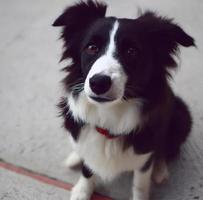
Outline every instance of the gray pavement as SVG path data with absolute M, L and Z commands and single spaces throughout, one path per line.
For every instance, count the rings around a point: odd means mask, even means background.
M 78 177 L 78 172 L 65 168 L 62 163 L 71 150 L 65 131 L 61 128 L 62 120 L 57 117 L 57 110 L 55 106 L 61 93 L 59 82 L 64 75 L 58 70 L 63 67 L 64 63 L 58 64 L 61 51 L 61 42 L 57 40 L 60 30 L 51 27 L 52 22 L 71 1 L 60 0 L 56 1 L 51 0 L 21 0 L 17 1 L 16 0 L 0 1 L 0 112 L 0 158 L 12 163 L 70 183 L 75 183 Z M 158 11 L 162 14 L 174 17 L 179 24 L 196 39 L 198 48 L 182 49 L 180 67 L 175 76 L 175 80 L 171 83 L 176 93 L 182 96 L 190 106 L 194 119 L 194 125 L 192 134 L 184 148 L 179 160 L 170 165 L 170 179 L 166 184 L 153 188 L 152 200 L 187 200 L 198 199 L 203 200 L 203 103 L 203 41 L 202 37 L 203 33 L 203 1 L 179 0 L 175 1 L 165 0 L 127 0 L 123 1 L 113 0 L 107 0 L 109 7 L 107 15 L 116 15 L 122 17 L 136 17 L 137 5 L 143 9 L 149 8 Z M 10 172 L 4 169 L 0 169 L 0 198 L 5 200 L 12 199 L 69 199 L 69 192 L 52 186 L 37 182 L 21 175 Z M 130 186 L 131 174 L 126 174 L 114 181 L 114 184 L 106 186 L 99 184 L 98 191 L 119 200 L 126 200 L 130 194 Z
M 3 200 L 55 200 L 65 200 L 69 199 L 69 192 L 66 190 L 61 189 L 56 187 L 41 183 L 30 178 L 23 176 L 17 174 L 4 169 L 0 169 L 0 199 Z

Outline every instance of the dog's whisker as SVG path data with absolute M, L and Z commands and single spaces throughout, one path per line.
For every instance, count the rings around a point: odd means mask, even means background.
M 78 83 L 70 88 L 72 89 L 70 90 L 73 90 L 77 92 L 81 92 L 84 88 L 84 83 Z

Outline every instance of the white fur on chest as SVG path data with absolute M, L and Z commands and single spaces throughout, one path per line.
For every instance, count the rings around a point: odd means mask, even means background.
M 137 169 L 139 170 L 144 165 L 150 154 L 151 153 L 139 155 L 135 154 L 135 153 L 132 147 L 128 148 L 127 150 L 123 150 L 122 145 L 120 138 L 108 139 L 104 136 L 99 134 L 94 127 L 87 125 L 81 131 L 80 136 L 75 146 L 76 151 L 90 168 L 98 175 L 103 179 L 110 180 L 121 173 L 127 171 L 131 171 Z
M 107 129 L 113 134 L 118 135 L 123 134 L 127 134 L 133 130 L 137 130 L 136 129 L 140 123 L 141 119 L 140 121 L 141 115 L 140 117 L 141 102 L 134 99 L 133 100 L 125 101 L 120 101 L 115 103 L 102 105 L 98 104 L 91 103 L 87 98 L 83 91 L 81 92 L 77 99 L 74 99 L 70 94 L 68 98 L 68 103 L 73 116 L 77 120 L 81 119 L 82 120 L 87 123 L 93 125 L 91 126 L 96 126 Z
M 144 165 L 150 154 L 151 153 L 139 155 L 135 154 L 135 153 L 132 147 L 128 148 L 127 150 L 123 150 L 122 138 L 118 137 L 113 139 L 108 139 L 104 136 L 98 133 L 95 128 L 96 126 L 107 129 L 111 134 L 118 135 L 122 135 L 127 134 L 138 127 L 141 121 L 140 111 L 141 107 L 141 102 L 134 99 L 127 101 L 119 101 L 111 104 L 102 104 L 92 103 L 86 96 L 82 91 L 76 99 L 70 94 L 68 97 L 68 101 L 69 107 L 74 119 L 79 120 L 83 120 L 86 124 L 81 130 L 77 142 L 75 142 L 74 147 L 75 150 L 88 166 L 97 174 L 103 179 L 110 180 L 119 174 L 123 172 L 132 170 L 139 169 Z

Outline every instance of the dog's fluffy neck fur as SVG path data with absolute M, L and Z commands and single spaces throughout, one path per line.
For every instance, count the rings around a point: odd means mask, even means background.
M 91 126 L 95 127 L 97 126 L 108 130 L 111 134 L 116 135 L 128 134 L 132 131 L 137 129 L 140 124 L 141 120 L 140 119 L 141 117 L 142 101 L 134 99 L 127 101 L 121 101 L 115 102 L 111 104 L 101 105 L 90 102 L 89 101 L 84 93 L 85 92 L 81 92 L 78 98 L 74 98 L 72 94 L 68 96 L 68 102 L 70 110 L 75 120 L 80 120 L 91 125 Z

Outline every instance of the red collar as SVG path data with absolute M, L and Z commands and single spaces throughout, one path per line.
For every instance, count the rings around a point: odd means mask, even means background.
M 99 128 L 101 127 L 96 127 L 97 132 L 98 132 L 102 135 L 106 137 L 108 139 L 112 139 L 117 137 L 119 136 L 115 136 L 111 134 L 110 133 L 107 129 Z

